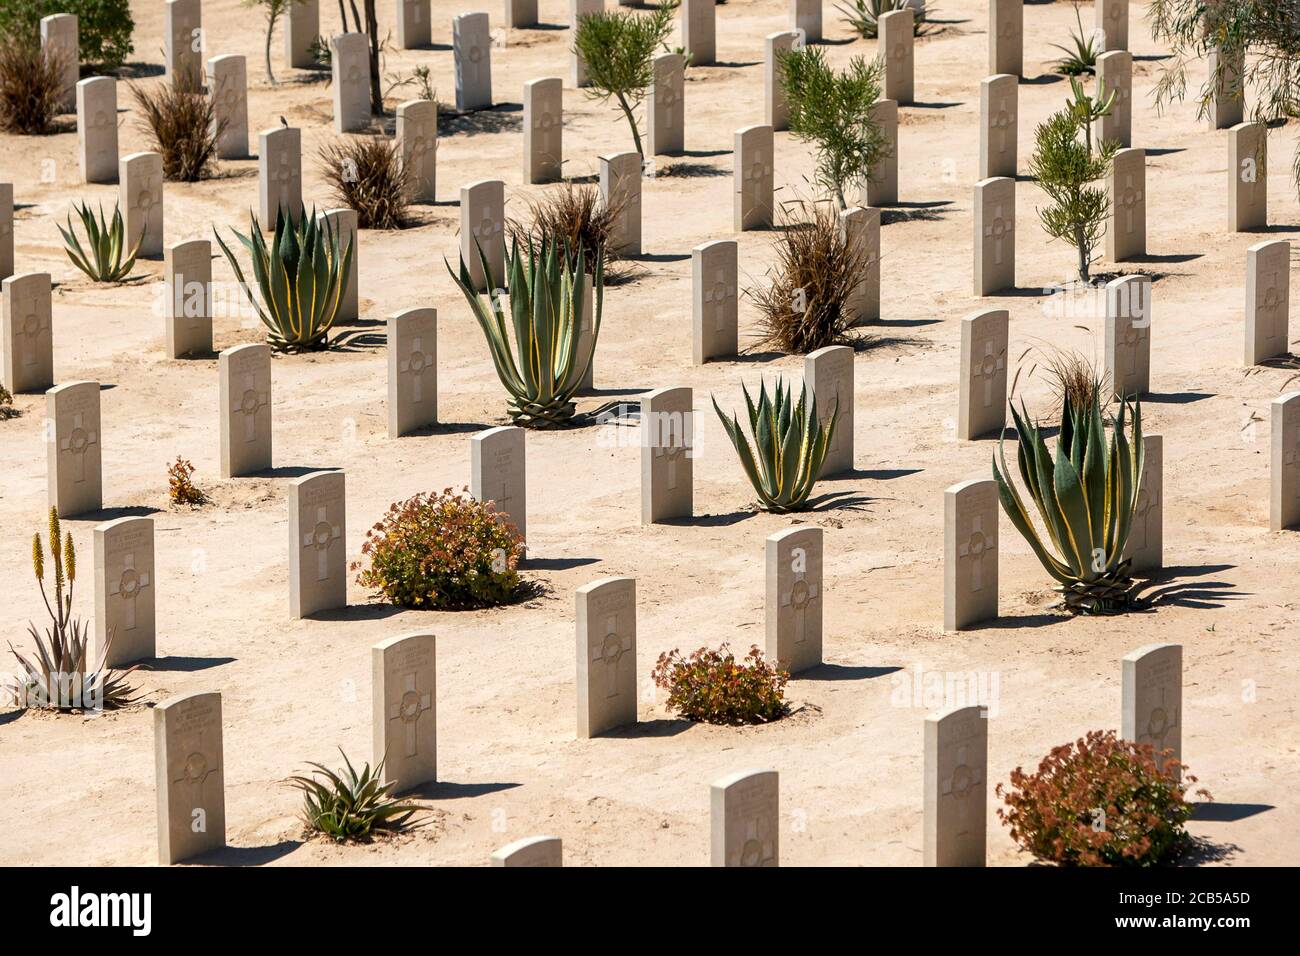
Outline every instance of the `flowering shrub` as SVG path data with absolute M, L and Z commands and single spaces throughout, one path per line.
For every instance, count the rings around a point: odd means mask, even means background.
M 1010 789 L 999 783 L 995 790 L 1010 809 L 998 809 L 999 818 L 1010 827 L 1012 839 L 1040 859 L 1064 865 L 1148 867 L 1172 860 L 1186 848 L 1189 838 L 1184 825 L 1193 813 L 1193 805 L 1186 801 L 1184 784 L 1194 784 L 1197 778 L 1184 775 L 1180 785 L 1174 772 L 1185 768 L 1166 753 L 1157 756 L 1152 747 L 1118 739 L 1114 731 L 1089 731 L 1085 738 L 1054 748 L 1031 775 L 1017 767 L 1010 775 Z M 1200 789 L 1197 793 L 1209 799 L 1208 791 Z
M 783 692 L 790 675 L 778 666 L 765 660 L 763 653 L 755 646 L 742 661 L 737 661 L 724 643 L 718 650 L 702 648 L 684 658 L 677 649 L 661 654 L 652 673 L 656 685 L 669 691 L 668 705 L 686 719 L 728 725 L 768 722 L 784 716 L 787 710 Z
M 421 493 L 405 501 L 392 504 L 385 516 L 368 531 L 361 551 L 370 564 L 358 577 L 359 584 L 376 590 L 392 603 L 409 608 L 434 609 L 464 609 L 497 605 L 509 601 L 521 583 L 517 567 L 524 554 L 524 542 L 513 524 L 490 503 L 481 504 L 469 496 L 446 489 L 440 494 Z
M 195 469 L 191 462 L 178 456 L 175 462 L 168 467 L 169 498 L 173 504 L 203 505 L 207 500 L 207 496 L 203 491 L 193 484 L 192 477 Z

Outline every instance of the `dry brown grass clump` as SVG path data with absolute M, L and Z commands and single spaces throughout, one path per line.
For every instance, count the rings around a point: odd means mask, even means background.
M 348 139 L 321 147 L 320 153 L 325 177 L 338 201 L 357 212 L 359 229 L 400 229 L 406 220 L 407 198 L 407 175 L 395 142 L 376 137 L 361 137 Z
M 41 134 L 48 131 L 52 121 L 59 112 L 63 65 L 62 58 L 52 55 L 47 57 L 37 42 L 11 37 L 0 42 L 0 129 L 21 134 Z
M 597 256 L 604 250 L 604 284 L 608 286 L 626 281 L 631 277 L 630 269 L 610 265 L 618 258 L 608 251 L 610 236 L 619 207 L 604 204 L 597 185 L 566 183 L 561 188 L 549 191 L 538 201 L 529 201 L 529 223 L 509 219 L 506 225 L 508 246 L 518 242 L 519 246 L 539 253 L 551 238 L 570 248 L 575 256 L 581 248 L 589 271 L 594 271 Z
M 142 114 L 138 124 L 139 128 L 151 137 L 153 148 L 163 156 L 164 178 L 169 181 L 197 181 L 209 175 L 216 156 L 218 138 L 225 124 L 214 126 L 213 103 L 201 92 L 163 82 L 154 86 L 154 91 L 132 84 L 131 93 Z
M 795 211 L 782 207 L 781 216 L 783 228 L 776 240 L 776 262 L 767 274 L 772 278 L 769 286 L 745 290 L 758 307 L 765 345 L 791 353 L 805 354 L 826 346 L 845 343 L 855 317 L 849 310 L 850 299 L 867 261 L 862 251 L 848 246 L 841 235 L 837 211 L 830 204 L 798 202 L 792 205 Z M 796 213 L 803 213 L 807 219 L 795 219 Z

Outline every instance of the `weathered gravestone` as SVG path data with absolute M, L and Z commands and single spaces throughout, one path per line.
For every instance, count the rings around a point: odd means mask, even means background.
M 397 46 L 402 49 L 416 49 L 428 47 L 431 42 L 431 0 L 396 0 L 397 8 Z M 509 23 L 510 26 L 521 25 Z
M 263 343 L 251 343 L 226 349 L 219 354 L 220 446 L 222 478 L 228 478 L 252 474 L 270 468 L 272 463 L 271 348 Z
M 530 184 L 557 181 L 561 179 L 563 118 L 562 95 L 562 80 L 556 77 L 530 81 L 524 84 L 523 104 L 524 112 L 524 182 Z
M 390 316 L 387 323 L 388 419 L 388 437 L 396 438 L 437 422 L 437 310 L 432 308 L 414 308 Z
M 484 291 L 503 286 L 505 282 L 504 183 L 499 180 L 479 180 L 460 188 L 460 255 L 469 273 L 471 283 L 476 290 Z M 490 275 L 484 276 L 482 257 L 486 259 Z
M 684 147 L 684 112 L 685 60 L 683 55 L 678 53 L 666 53 L 654 57 L 652 64 L 653 78 L 646 102 L 647 128 L 647 156 L 682 153 Z
M 865 208 L 855 206 L 842 211 L 839 215 L 841 236 L 847 248 L 857 250 L 862 262 L 859 278 L 847 301 L 848 312 L 852 315 L 854 324 L 861 325 L 880 318 L 880 242 L 881 210 L 876 208 Z
M 824 597 L 823 570 L 823 532 L 821 527 L 795 526 L 766 537 L 765 654 L 770 661 L 777 662 L 792 675 L 823 664 L 823 619 Z
M 1097 96 L 1103 99 L 1114 93 L 1114 103 L 1109 112 L 1093 123 L 1093 134 L 1097 141 L 1115 141 L 1122 147 L 1129 147 L 1131 143 L 1132 91 L 1132 54 L 1124 49 L 1101 54 L 1096 60 Z
M 1146 206 L 1145 181 L 1146 153 L 1144 149 L 1120 149 L 1115 155 L 1107 181 L 1111 205 L 1111 214 L 1106 233 L 1106 254 L 1114 262 L 1123 262 L 1146 255 Z
M 899 105 L 911 105 L 914 101 L 914 12 L 909 7 L 885 13 L 878 18 L 878 38 L 877 45 L 878 57 L 884 61 L 883 97 L 894 101 Z
M 269 232 L 274 230 L 281 209 L 285 210 L 290 219 L 296 221 L 302 214 L 302 182 L 301 129 L 291 127 L 277 127 L 259 132 L 259 219 L 263 228 Z
M 79 165 L 83 180 L 88 183 L 113 183 L 117 181 L 119 159 L 118 146 L 116 79 L 108 76 L 98 76 L 79 81 L 76 85 L 76 101 Z
M 516 28 L 533 27 L 538 24 L 538 0 L 504 0 L 504 18 L 507 28 Z
M 1247 251 L 1246 311 L 1245 326 L 1245 364 L 1255 365 L 1272 358 L 1289 354 L 1290 242 L 1283 240 L 1271 240 L 1252 245 Z
M 212 128 L 217 140 L 217 158 L 247 158 L 249 144 L 247 94 L 247 69 L 245 56 L 229 54 L 210 58 L 207 62 L 208 89 L 213 111 Z
M 170 865 L 225 845 L 225 814 L 221 695 L 215 692 L 187 694 L 170 698 L 153 709 L 159 864 Z
M 1270 473 L 1270 528 L 1274 531 L 1300 527 L 1300 392 L 1292 392 L 1272 400 L 1271 406 Z
M 681 0 L 681 33 L 683 52 L 688 55 L 692 66 L 712 65 L 716 60 L 716 7 L 715 0 Z
M 1129 0 L 1096 0 L 1094 5 L 1095 15 L 1095 27 L 1102 37 L 1101 47 L 1103 51 L 1127 50 L 1129 30 Z
M 1015 179 L 1008 177 L 993 177 L 978 182 L 974 188 L 974 295 L 987 296 L 1005 290 L 1015 289 L 1016 280 L 1015 219 Z
M 431 202 L 436 200 L 436 173 L 438 134 L 438 106 L 436 101 L 419 99 L 405 102 L 398 106 L 396 112 L 396 140 L 403 167 L 406 173 L 408 198 L 414 201 Z
M 990 74 L 1009 74 L 1018 78 L 1023 72 L 1023 36 L 1024 0 L 989 0 L 989 25 L 988 68 Z
M 496 867 L 562 867 L 562 841 L 560 837 L 542 835 L 525 838 L 513 842 L 493 852 L 491 856 L 491 866 Z
M 77 15 L 61 13 L 42 17 L 39 23 L 42 54 L 48 60 L 55 60 L 60 78 L 58 104 L 60 111 L 69 112 L 76 107 L 76 88 L 79 78 L 79 27 Z
M 14 247 L 13 184 L 0 182 L 0 281 L 14 275 Z
M 614 213 L 608 236 L 608 248 L 615 253 L 627 256 L 641 255 L 642 249 L 642 193 L 641 184 L 642 162 L 640 154 L 630 151 L 600 157 L 599 178 L 602 204 Z
M 1145 395 L 1150 389 L 1150 352 L 1152 309 L 1151 278 L 1144 275 L 1132 275 L 1113 280 L 1106 285 L 1106 304 L 1104 372 L 1116 395 L 1127 398 Z
M 1226 129 L 1241 123 L 1244 118 L 1244 93 L 1242 77 L 1244 70 L 1244 54 L 1241 50 L 1234 53 L 1221 50 L 1209 52 L 1207 57 L 1210 82 L 1214 85 L 1213 94 L 1209 103 L 1208 116 L 1211 129 Z
M 729 775 L 712 783 L 710 789 L 711 821 L 711 867 L 774 867 L 779 865 L 779 774 L 773 770 L 752 770 Z
M 944 630 L 959 630 L 998 616 L 998 493 L 996 483 L 991 479 L 963 481 L 946 489 L 944 495 Z
M 144 258 L 161 257 L 164 247 L 163 183 L 163 157 L 157 152 L 137 152 L 121 158 L 119 165 L 119 202 L 124 221 L 124 242 L 127 249 L 133 248 L 143 234 L 138 255 Z
M 717 240 L 697 246 L 692 250 L 692 271 L 693 299 L 692 303 L 693 359 L 697 365 L 716 357 L 737 355 L 738 349 L 738 295 L 737 272 L 738 244 L 733 240 Z
M 690 387 L 656 389 L 644 396 L 641 403 L 641 522 L 647 524 L 678 518 L 690 518 L 693 513 L 693 393 Z
M 291 482 L 289 495 L 290 615 L 295 619 L 307 617 L 319 611 L 346 607 L 347 600 L 345 474 L 341 471 L 322 471 L 301 477 Z
M 527 519 L 526 440 L 524 428 L 516 426 L 497 426 L 471 436 L 471 493 L 476 500 L 483 503 L 492 502 L 496 511 L 504 516 L 517 530 L 521 538 L 526 539 Z
M 67 517 L 100 510 L 102 506 L 102 445 L 100 401 L 100 383 L 92 381 L 75 381 L 53 387 L 46 392 L 47 418 L 51 426 L 47 442 L 47 493 L 49 506 L 58 509 L 60 516 Z
M 1133 514 L 1129 537 L 1124 550 L 1124 557 L 1131 560 L 1131 570 L 1136 573 L 1162 569 L 1163 565 L 1163 436 L 1143 434 L 1143 467 L 1139 492 Z
M 350 247 L 352 251 L 348 274 L 345 278 L 335 318 L 336 322 L 352 322 L 359 318 L 359 276 L 358 213 L 353 209 L 344 207 L 327 210 L 317 215 L 323 226 L 327 222 L 329 230 L 337 239 L 341 256 Z
M 636 581 L 629 577 L 608 577 L 594 581 L 576 590 L 577 717 L 577 737 L 584 740 L 611 729 L 637 723 L 636 612 Z
M 987 711 L 978 705 L 952 708 L 926 717 L 924 734 L 924 802 L 923 863 L 930 867 L 983 867 L 986 861 L 986 814 L 988 795 Z
M 289 65 L 295 68 L 309 68 L 317 65 L 312 53 L 312 44 L 320 35 L 319 14 L 319 0 L 296 0 L 288 5 L 287 15 L 284 22 L 284 56 Z
M 981 81 L 981 109 L 979 178 L 1007 177 L 1014 178 L 1017 171 L 1018 147 L 1018 77 L 1005 73 L 988 77 Z
M 854 461 L 854 387 L 853 348 L 849 346 L 828 346 L 807 354 L 804 364 L 804 388 L 816 401 L 818 418 L 824 428 L 835 417 L 834 430 L 818 478 L 852 472 Z
M 1229 130 L 1229 223 L 1232 231 L 1242 231 L 1266 227 L 1267 223 L 1267 126 L 1262 123 L 1240 123 Z
M 764 125 L 753 125 L 737 130 L 734 135 L 733 208 L 733 227 L 737 232 L 771 227 L 774 215 L 774 139 L 772 127 Z
M 770 33 L 765 39 L 764 51 L 764 122 L 776 131 L 788 129 L 788 104 L 781 81 L 780 60 L 781 55 L 789 52 L 799 44 L 799 35 L 792 31 Z
M 862 195 L 860 204 L 866 207 L 879 207 L 897 203 L 899 194 L 898 183 L 898 144 L 898 105 L 894 100 L 882 99 L 874 104 L 871 114 L 881 133 L 884 141 L 884 156 L 874 166 L 870 177 L 861 189 Z
M 164 310 L 166 355 L 173 360 L 192 355 L 207 356 L 213 351 L 213 325 L 211 303 L 212 265 L 211 242 L 203 238 L 169 245 L 164 254 L 165 303 Z
M 576 38 L 580 18 L 603 12 L 604 8 L 604 0 L 570 0 L 569 36 L 568 43 L 571 59 L 571 76 L 572 84 L 576 89 L 588 85 L 585 62 L 575 48 Z
M 95 650 L 93 660 L 103 660 L 106 667 L 120 667 L 128 663 L 156 657 L 155 601 L 156 595 L 154 520 L 148 517 L 129 516 L 97 525 L 94 529 Z
M 1163 767 L 1167 760 L 1181 761 L 1182 713 L 1182 646 L 1175 644 L 1150 644 L 1131 652 L 1122 658 L 1122 699 L 1121 736 L 1125 740 L 1152 747 L 1158 763 Z
M 455 78 L 455 101 L 457 110 L 466 112 L 489 108 L 492 104 L 492 85 L 490 55 L 491 43 L 488 13 L 463 13 L 453 18 L 453 43 Z
M 382 783 L 394 785 L 394 792 L 401 792 L 437 779 L 436 644 L 436 637 L 430 633 L 414 633 L 385 639 L 372 645 L 372 690 L 373 760 L 376 766 L 383 760 Z
M 346 33 L 330 38 L 333 106 L 333 128 L 337 133 L 352 132 L 366 129 L 371 122 L 369 65 L 369 42 L 365 33 Z
M 45 391 L 53 385 L 52 316 L 51 280 L 50 273 L 27 273 L 3 279 L 3 311 L 0 315 L 0 351 L 3 355 L 2 383 L 12 393 Z
M 804 43 L 819 43 L 823 37 L 823 21 L 822 0 L 790 0 L 789 22 L 791 31 L 800 33 Z
M 962 440 L 974 440 L 983 436 L 1001 436 L 1006 424 L 1006 404 L 1008 373 L 1009 315 L 1007 310 L 997 309 L 974 313 L 963 318 L 961 328 L 961 343 L 958 438 Z
M 201 0 L 165 0 L 164 60 L 167 79 L 177 88 L 196 92 L 201 89 L 203 74 Z

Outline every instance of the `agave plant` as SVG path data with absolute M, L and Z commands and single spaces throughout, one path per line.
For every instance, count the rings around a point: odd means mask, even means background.
M 1139 493 L 1144 460 L 1140 403 L 1122 400 L 1107 441 L 1101 384 L 1095 378 L 1084 397 L 1075 390 L 1065 393 L 1054 461 L 1037 422 L 1031 420 L 1023 405 L 1019 414 L 1012 405 L 1019 447 L 1018 463 L 1020 476 L 1037 509 L 1046 533 L 1040 534 L 1012 480 L 1002 440 L 992 465 L 1002 507 L 1057 585 L 1067 610 L 1085 613 L 1113 613 L 1128 605 L 1133 590 L 1129 560 L 1123 557 Z M 1132 436 L 1126 430 L 1126 416 L 1132 414 Z
M 392 797 L 391 792 L 395 784 L 381 784 L 383 759 L 373 771 L 367 762 L 359 774 L 341 749 L 346 769 L 338 773 L 318 763 L 309 763 L 315 769 L 311 776 L 294 775 L 289 778 L 290 784 L 304 794 L 303 818 L 309 829 L 325 834 L 337 842 L 368 839 L 376 829 L 401 830 L 421 807 Z
M 479 294 L 462 258 L 459 277 L 447 266 L 484 332 L 499 379 L 509 393 L 508 412 L 515 425 L 536 428 L 551 428 L 570 422 L 576 407 L 572 400 L 590 367 L 600 329 L 603 304 L 603 254 L 597 254 L 591 279 L 594 295 L 590 339 L 585 341 L 580 328 L 580 282 L 586 271 L 586 252 L 579 247 L 575 257 L 568 245 L 551 238 L 537 251 L 530 247 L 522 252 L 517 237 L 506 261 L 510 318 L 514 331 L 513 353 L 499 290 Z M 484 276 L 493 274 L 481 247 L 478 251 Z
M 1085 33 L 1078 5 L 1076 2 L 1075 9 L 1078 32 L 1071 31 L 1072 48 L 1054 43 L 1050 45 L 1067 54 L 1053 63 L 1055 72 L 1063 75 L 1076 76 L 1095 73 L 1096 62 L 1099 54 L 1095 33 Z
M 71 613 L 76 571 L 76 555 L 71 534 L 60 538 L 60 521 L 57 508 L 51 508 L 49 521 L 49 545 L 53 574 L 54 596 L 53 607 L 45 588 L 45 554 L 39 532 L 33 535 L 32 549 L 33 567 L 52 624 L 42 637 L 31 623 L 28 628 L 38 651 L 30 660 L 9 645 L 23 672 L 16 677 L 10 677 L 4 686 L 5 696 L 20 706 L 34 706 L 57 711 L 111 709 L 130 703 L 132 690 L 124 680 L 134 667 L 116 673 L 104 666 L 114 633 L 109 632 L 101 647 L 98 662 L 90 662 L 89 631 L 84 621 L 73 618 Z
M 134 265 L 147 228 L 143 229 L 134 246 L 129 252 L 125 249 L 125 225 L 117 204 L 111 222 L 106 222 L 101 206 L 97 217 L 84 203 L 73 207 L 77 212 L 87 239 L 89 254 L 82 248 L 69 214 L 66 228 L 56 225 L 63 237 L 67 256 L 79 269 L 96 282 L 120 282 L 129 275 Z
M 908 0 L 852 0 L 852 6 L 836 5 L 837 9 L 843 14 L 845 22 L 862 37 L 868 39 L 877 38 L 879 33 L 879 20 L 884 14 L 904 9 L 912 5 Z M 933 7 L 923 11 L 914 8 L 914 36 L 925 36 L 932 30 L 927 18 L 934 13 Z
M 713 399 L 715 409 L 735 448 L 745 471 L 766 510 L 779 513 L 801 510 L 805 507 L 832 441 L 838 412 L 835 405 L 824 425 L 818 417 L 815 397 L 803 389 L 796 405 L 792 400 L 791 389 L 778 377 L 771 398 L 762 382 L 757 407 L 742 384 L 753 441 L 752 447 L 737 417 L 728 418 Z
M 232 268 L 245 296 L 269 331 L 270 345 L 279 351 L 304 351 L 328 348 L 328 334 L 337 314 L 351 265 L 353 250 L 351 242 L 342 248 L 328 218 L 318 220 L 314 211 L 299 210 L 296 222 L 286 207 L 279 211 L 271 244 L 268 248 L 257 217 L 250 214 L 252 227 L 248 236 L 232 230 L 250 254 L 253 272 L 260 294 L 260 303 L 251 291 L 236 257 L 217 233 L 216 238 Z

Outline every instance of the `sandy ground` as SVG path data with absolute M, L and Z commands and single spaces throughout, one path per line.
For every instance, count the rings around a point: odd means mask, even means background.
M 0 712 L 0 863 L 147 864 L 156 858 L 151 703 L 194 690 L 223 692 L 229 863 L 483 864 L 494 847 L 538 832 L 562 835 L 568 864 L 706 864 L 710 780 L 759 765 L 781 771 L 782 861 L 788 864 L 920 864 L 923 705 L 909 691 L 918 671 L 985 675 L 999 690 L 990 732 L 990 785 L 1086 730 L 1119 726 L 1121 655 L 1147 642 L 1185 645 L 1184 757 L 1225 810 L 1191 827 L 1229 865 L 1294 863 L 1300 838 L 1300 732 L 1295 701 L 1300 534 L 1268 532 L 1268 407 L 1289 373 L 1241 367 L 1245 249 L 1265 236 L 1226 233 L 1226 133 L 1208 131 L 1189 104 L 1159 115 L 1149 100 L 1161 59 L 1135 4 L 1130 45 L 1136 55 L 1134 144 L 1149 148 L 1149 261 L 1124 268 L 1157 272 L 1148 431 L 1165 435 L 1165 557 L 1170 573 L 1153 610 L 1121 618 L 1069 620 L 1047 613 L 1051 584 L 1007 521 L 1001 522 L 1001 619 L 993 626 L 954 635 L 942 632 L 942 490 L 963 479 L 988 476 L 992 443 L 956 441 L 959 318 L 982 305 L 1010 308 L 1012 356 L 1045 341 L 1100 355 L 1104 327 L 1095 312 L 1049 317 L 1038 289 L 1070 279 L 1072 250 L 1046 241 L 1033 213 L 1042 196 L 1030 182 L 1019 185 L 1019 293 L 979 303 L 971 291 L 971 197 L 977 162 L 978 81 L 986 70 L 986 5 L 969 0 L 944 0 L 939 34 L 917 44 L 917 105 L 902 110 L 901 206 L 885 214 L 882 319 L 874 347 L 856 356 L 856 473 L 818 487 L 831 497 L 807 518 L 826 528 L 826 668 L 789 686 L 799 712 L 771 726 L 732 730 L 675 721 L 647 679 L 656 657 L 669 648 L 762 643 L 764 538 L 793 520 L 752 511 L 752 494 L 707 400 L 734 405 L 742 382 L 801 374 L 802 357 L 756 353 L 699 368 L 690 360 L 690 248 L 731 236 L 731 134 L 762 119 L 762 37 L 786 26 L 786 5 L 776 0 L 734 0 L 718 10 L 718 65 L 688 71 L 686 160 L 695 175 L 646 181 L 642 276 L 609 292 L 590 407 L 655 387 L 692 385 L 699 414 L 694 522 L 641 528 L 638 450 L 629 429 L 595 428 L 528 435 L 530 576 L 548 590 L 528 604 L 475 613 L 397 613 L 351 583 L 347 611 L 290 622 L 285 544 L 287 480 L 323 465 L 347 469 L 349 557 L 391 500 L 468 482 L 470 432 L 504 422 L 504 400 L 479 331 L 441 264 L 457 247 L 459 185 L 485 176 L 504 178 L 512 215 L 550 187 L 521 186 L 521 89 L 527 79 L 568 74 L 565 2 L 542 0 L 543 30 L 513 31 L 492 55 L 497 110 L 444 135 L 439 156 L 439 204 L 416 207 L 417 228 L 361 234 L 362 335 L 352 349 L 274 361 L 275 473 L 262 478 L 218 481 L 216 360 L 166 361 L 161 320 L 152 310 L 162 262 L 143 263 L 140 283 L 95 289 L 66 262 L 55 227 L 77 197 L 114 202 L 115 187 L 78 184 L 71 117 L 57 136 L 0 139 L 0 179 L 16 183 L 18 268 L 55 276 L 55 379 L 102 381 L 105 512 L 68 523 L 86 557 L 97 520 L 151 512 L 157 524 L 159 662 L 137 676 L 146 703 L 99 719 Z M 347 850 L 301 840 L 297 796 L 283 781 L 307 762 L 370 756 L 370 645 L 418 627 L 439 635 L 439 785 L 429 793 L 433 824 L 415 836 Z M 636 732 L 590 741 L 574 740 L 573 590 L 602 575 L 635 575 L 639 594 L 638 672 L 645 687 Z M 42 397 L 21 395 L 22 416 L 0 428 L 0 631 L 21 647 L 27 620 L 42 617 L 26 543 L 46 509 Z M 284 116 L 304 129 L 305 198 L 329 206 L 315 151 L 332 137 L 329 87 L 276 61 L 280 87 L 263 77 L 260 23 L 235 0 L 206 0 L 207 52 L 248 56 L 253 139 Z M 414 305 L 440 309 L 441 430 L 393 442 L 385 438 L 383 318 Z M 217 179 L 165 187 L 167 242 L 243 225 L 257 198 L 256 160 L 222 163 Z M 1075 20 L 1067 3 L 1026 7 L 1026 82 L 1020 87 L 1022 172 L 1033 130 L 1069 93 L 1047 65 Z M 591 175 L 599 155 L 631 148 L 627 128 L 611 110 L 565 89 L 567 174 Z M 1271 133 L 1270 238 L 1295 236 L 1300 215 L 1287 170 L 1295 126 Z M 443 100 L 452 98 L 451 5 L 438 0 L 432 50 L 389 53 L 386 73 L 429 65 Z M 192 459 L 214 503 L 197 511 L 167 507 L 165 465 L 179 454 Z M 783 198 L 808 192 L 810 149 L 778 133 L 775 176 Z M 162 4 L 134 2 L 136 60 L 161 63 Z M 743 286 L 758 283 L 772 259 L 770 233 L 739 235 Z M 827 53 L 836 64 L 875 48 L 852 35 L 826 3 Z M 1027 863 L 994 816 L 990 799 L 990 864 Z M 120 152 L 147 148 L 124 87 Z M 226 317 L 215 325 L 218 350 L 259 336 Z M 1049 415 L 1044 383 L 1021 377 L 1030 408 Z M 754 306 L 741 300 L 741 338 L 753 344 Z M 80 613 L 94 613 L 90 581 L 80 588 Z M 324 2 L 323 30 L 337 30 L 337 7 Z

